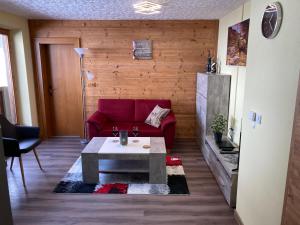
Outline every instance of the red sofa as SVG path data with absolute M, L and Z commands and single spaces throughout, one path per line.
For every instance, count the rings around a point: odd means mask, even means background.
M 144 122 L 150 113 L 154 108 L 157 104 L 158 105 L 163 108 L 167 108 L 171 109 L 171 100 L 146 100 L 140 99 L 136 100 L 132 99 L 99 99 L 98 104 L 98 110 L 87 120 L 89 137 L 90 139 L 94 137 L 101 136 L 103 137 L 112 136 L 112 127 L 117 126 L 119 130 L 129 130 L 129 136 L 132 136 L 132 126 L 138 126 L 139 130 L 139 136 L 161 137 L 165 138 L 166 146 L 167 150 L 173 148 L 174 139 L 175 135 L 175 129 L 176 121 L 174 113 L 172 111 L 162 120 L 159 128 L 156 128 L 147 124 Z

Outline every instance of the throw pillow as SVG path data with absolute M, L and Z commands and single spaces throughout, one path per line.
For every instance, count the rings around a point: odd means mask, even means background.
M 145 119 L 145 123 L 155 127 L 158 128 L 160 126 L 161 120 L 167 116 L 170 111 L 170 109 L 166 109 L 159 107 L 161 106 L 156 105 L 154 109 L 152 111 L 148 116 L 146 120 Z

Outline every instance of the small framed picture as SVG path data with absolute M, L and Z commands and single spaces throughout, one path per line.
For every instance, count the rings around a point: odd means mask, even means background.
M 133 59 L 140 60 L 150 60 L 153 58 L 152 53 L 152 41 L 150 40 L 134 40 L 133 43 Z

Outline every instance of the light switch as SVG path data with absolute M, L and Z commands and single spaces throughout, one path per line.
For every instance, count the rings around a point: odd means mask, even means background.
M 251 121 L 256 121 L 256 113 L 254 111 L 250 111 L 248 114 L 248 119 Z
M 252 122 L 252 127 L 255 128 L 258 123 L 260 126 L 262 119 L 262 115 L 260 115 L 253 111 L 249 111 L 248 115 L 248 119 Z
M 256 124 L 261 124 L 262 119 L 262 115 L 257 115 L 256 118 Z

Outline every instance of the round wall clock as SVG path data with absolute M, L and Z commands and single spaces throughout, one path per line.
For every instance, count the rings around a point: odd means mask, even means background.
M 266 38 L 271 39 L 275 37 L 278 33 L 281 25 L 282 19 L 282 7 L 280 3 L 278 2 L 273 2 L 275 3 L 268 4 L 264 12 L 264 15 L 263 15 L 261 27 L 263 36 Z

